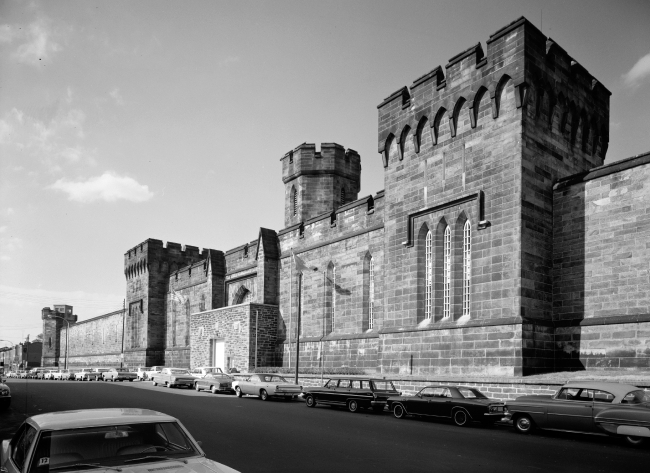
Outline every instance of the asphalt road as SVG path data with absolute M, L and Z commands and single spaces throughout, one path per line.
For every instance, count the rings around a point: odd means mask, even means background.
M 388 413 L 380 414 L 362 412 L 353 414 L 341 409 L 325 407 L 307 408 L 303 402 L 264 401 L 251 397 L 238 398 L 231 395 L 216 395 L 184 389 L 168 389 L 141 382 L 121 383 L 41 381 L 9 379 L 8 383 L 12 390 L 12 405 L 9 411 L 0 412 L 0 439 L 9 438 L 26 416 L 62 410 L 109 407 L 132 407 L 158 410 L 179 418 L 197 440 L 201 440 L 208 457 L 244 472 L 422 472 L 572 472 L 627 472 L 646 471 L 650 462 L 650 448 L 632 449 L 616 439 L 575 434 L 540 432 L 527 436 L 516 434 L 510 426 L 484 427 L 478 424 L 463 429 L 446 422 L 415 419 L 397 420 Z

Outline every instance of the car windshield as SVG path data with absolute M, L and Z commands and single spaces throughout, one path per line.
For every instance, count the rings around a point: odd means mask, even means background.
M 42 473 L 88 469 L 89 465 L 114 467 L 118 465 L 136 464 L 140 461 L 144 462 L 159 461 L 161 456 L 172 459 L 183 458 L 199 455 L 188 437 L 176 422 L 164 422 L 159 423 L 139 423 L 115 426 L 108 426 L 43 432 L 35 448 L 30 473 Z
M 218 374 L 222 373 L 222 371 L 221 369 L 217 367 L 212 367 L 214 368 L 205 368 L 206 373 L 209 373 Z
M 377 380 L 371 382 L 375 385 L 374 386 L 376 391 L 396 391 L 391 381 L 375 381 Z
M 187 370 L 183 369 L 174 369 L 170 370 L 170 373 L 175 375 L 182 374 L 190 374 Z
M 485 399 L 487 398 L 484 394 L 477 390 L 469 388 L 459 388 L 458 390 L 461 395 L 465 398 L 470 399 L 476 398 L 481 399 Z
M 623 404 L 639 404 L 647 402 L 650 402 L 650 393 L 647 393 L 643 390 L 636 390 L 629 393 L 625 396 L 621 402 Z
M 95 371 L 100 372 L 105 372 L 112 371 L 111 369 L 105 368 L 100 368 Z

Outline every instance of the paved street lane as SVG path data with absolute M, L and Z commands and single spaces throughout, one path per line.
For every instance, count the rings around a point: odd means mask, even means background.
M 443 472 L 521 472 L 533 471 L 572 472 L 627 472 L 644 471 L 650 463 L 650 448 L 632 449 L 611 438 L 549 433 L 521 436 L 507 426 L 459 428 L 448 423 L 414 419 L 398 420 L 388 414 L 352 413 L 327 407 L 307 408 L 303 402 L 263 401 L 256 399 L 196 392 L 192 390 L 155 387 L 150 383 L 57 382 L 28 380 L 9 380 L 13 397 L 12 409 L 0 414 L 0 434 L 4 439 L 26 415 L 62 410 L 107 407 L 137 407 L 158 410 L 178 417 L 203 445 L 208 457 L 245 472 L 331 472 L 335 471 L 410 472 L 428 471 Z

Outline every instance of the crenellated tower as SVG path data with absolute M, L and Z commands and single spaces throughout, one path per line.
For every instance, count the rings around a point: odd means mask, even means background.
M 63 366 L 63 359 L 65 355 L 66 331 L 69 324 L 73 324 L 77 322 L 77 315 L 73 315 L 73 307 L 68 305 L 60 304 L 56 304 L 53 309 L 46 307 L 42 309 L 43 333 L 42 366 Z
M 559 179 L 602 165 L 607 150 L 610 92 L 551 39 L 522 17 L 489 36 L 485 48 L 479 43 L 452 57 L 444 67 L 439 66 L 392 94 L 379 105 L 378 149 L 385 169 L 386 318 L 383 327 L 401 327 L 429 322 L 431 330 L 448 323 L 462 323 L 459 341 L 473 324 L 487 324 L 491 320 L 511 321 L 514 339 L 495 361 L 484 357 L 462 362 L 492 365 L 475 367 L 475 371 L 516 374 L 547 370 L 552 363 L 553 347 L 543 343 L 544 321 L 553 320 L 552 285 L 553 184 Z M 521 366 L 521 350 L 534 350 L 526 358 L 528 366 Z M 426 260 L 431 260 L 429 277 L 422 268 Z M 454 360 L 440 371 L 454 372 Z
M 282 166 L 282 176 L 285 187 L 285 228 L 294 225 L 321 214 L 332 211 L 347 202 L 357 200 L 360 185 L 361 164 L 359 154 L 355 151 L 334 143 L 322 143 L 320 152 L 316 151 L 316 145 L 305 143 L 290 151 L 281 158 Z

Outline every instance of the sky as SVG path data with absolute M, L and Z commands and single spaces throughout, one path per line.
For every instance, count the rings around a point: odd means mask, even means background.
M 257 238 L 259 226 L 279 230 L 283 227 L 284 195 L 279 159 L 301 143 L 335 142 L 360 152 L 363 167 L 360 198 L 383 189 L 383 169 L 377 149 L 377 105 L 387 96 L 479 41 L 484 45 L 490 34 L 522 16 L 543 30 L 612 92 L 607 163 L 650 151 L 650 2 L 646 0 L 575 0 L 301 1 L 32 1 L 0 0 L 0 339 L 15 343 L 42 333 L 41 308 L 69 303 L 81 321 L 121 308 L 125 294 L 123 254 L 148 238 L 225 251 Z

